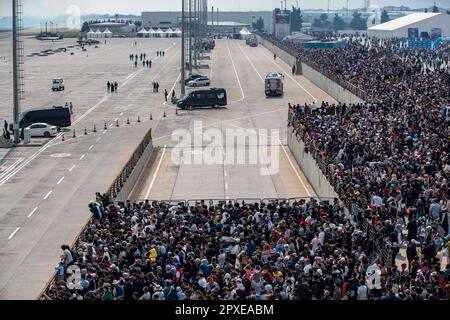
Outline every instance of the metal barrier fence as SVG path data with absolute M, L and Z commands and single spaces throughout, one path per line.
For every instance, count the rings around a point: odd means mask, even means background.
M 130 175 L 137 164 L 140 158 L 152 141 L 152 129 L 150 129 L 132 155 L 127 163 L 123 168 L 121 172 L 111 185 L 106 193 L 110 199 L 114 199 L 118 194 Z M 47 294 L 52 287 L 57 285 L 57 272 L 55 272 L 51 278 L 47 283 L 45 287 L 37 299 L 40 300 L 50 300 Z M 92 222 L 92 218 L 90 218 L 86 225 L 82 229 L 75 239 L 70 248 L 78 248 L 82 239 L 83 235 Z

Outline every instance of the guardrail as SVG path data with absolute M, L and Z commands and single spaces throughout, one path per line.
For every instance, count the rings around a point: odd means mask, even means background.
M 136 166 L 139 160 L 149 146 L 152 142 L 152 129 L 150 129 L 132 155 L 127 163 L 107 191 L 106 194 L 109 197 L 110 201 L 114 201 L 114 199 L 119 193 Z M 45 287 L 37 299 L 40 300 L 50 300 L 47 293 L 53 286 L 57 285 L 57 272 L 55 272 L 51 278 L 47 283 Z M 82 239 L 83 235 L 92 222 L 92 218 L 90 218 L 88 222 L 84 225 L 82 229 L 77 236 L 71 246 L 71 248 L 78 248 Z

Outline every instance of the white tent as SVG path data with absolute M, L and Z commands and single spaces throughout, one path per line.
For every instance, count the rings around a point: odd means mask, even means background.
M 167 30 L 166 29 L 166 33 L 168 37 L 172 37 L 173 36 L 175 32 L 170 28 Z
M 136 34 L 139 36 L 145 37 L 149 37 L 150 33 L 149 31 L 148 31 L 144 28 L 143 28 Z
M 103 37 L 108 38 L 112 38 L 113 34 L 108 28 L 104 30 L 102 34 L 103 34 Z
M 95 37 L 98 38 L 103 38 L 103 33 L 98 29 L 95 33 Z
M 167 34 L 160 28 L 157 30 L 156 30 L 155 34 L 158 36 L 162 37 L 162 35 Z
M 95 33 L 91 28 L 88 33 L 87 31 L 87 38 L 90 39 L 95 38 Z
M 246 36 L 246 35 L 250 35 L 251 33 L 245 26 L 240 32 L 240 34 Z
M 180 37 L 182 33 L 183 32 L 179 29 L 181 28 L 176 28 L 178 29 L 174 30 L 173 35 L 176 37 Z

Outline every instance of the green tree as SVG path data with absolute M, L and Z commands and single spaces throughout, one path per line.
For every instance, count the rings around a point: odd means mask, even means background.
M 356 11 L 353 14 L 353 18 L 350 24 L 350 27 L 355 30 L 367 30 L 367 19 L 362 18 L 362 14 Z
M 301 13 L 301 9 L 299 8 L 295 8 L 293 5 L 292 9 L 291 22 L 292 31 L 301 31 L 302 26 L 303 22 L 303 17 Z
M 90 28 L 88 22 L 84 22 L 81 29 L 81 32 L 85 32 L 85 33 L 89 32 Z
M 390 21 L 391 20 L 389 15 L 387 11 L 385 10 L 383 10 L 381 17 L 381 23 L 385 23 Z
M 261 16 L 256 22 L 257 23 L 253 23 L 253 28 L 260 32 L 264 31 L 265 26 L 264 24 L 264 20 Z
M 345 21 L 337 14 L 335 14 L 335 16 L 333 20 L 333 30 L 337 31 L 342 30 L 344 30 L 346 26 Z
M 435 2 L 432 8 L 432 12 L 435 13 L 439 13 L 440 12 L 438 6 L 437 7 Z

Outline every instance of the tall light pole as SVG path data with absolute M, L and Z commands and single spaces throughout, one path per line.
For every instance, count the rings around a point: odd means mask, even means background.
M 20 68 L 19 64 L 18 47 L 18 30 L 17 26 L 18 20 L 18 13 L 17 0 L 12 0 L 12 11 L 13 35 L 12 33 L 13 39 L 12 49 L 13 51 L 13 125 L 14 143 L 18 144 L 21 141 L 20 136 L 19 119 L 20 111 L 19 80 L 20 74 L 19 76 Z
M 185 1 L 190 1 L 188 0 L 182 0 L 182 19 L 181 17 L 182 25 L 182 29 L 181 50 L 181 81 L 180 86 L 181 84 L 181 89 L 180 98 L 183 98 L 185 94 Z

